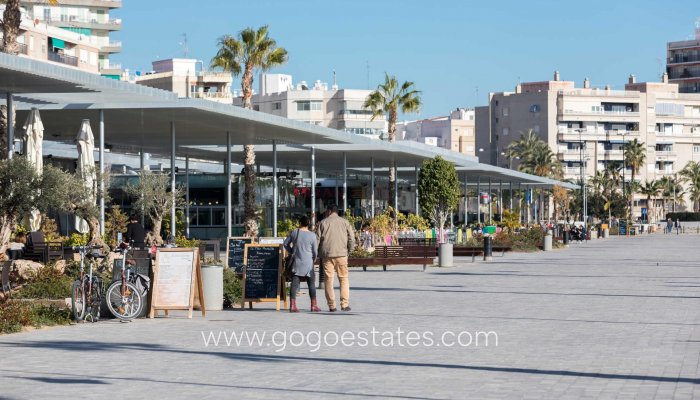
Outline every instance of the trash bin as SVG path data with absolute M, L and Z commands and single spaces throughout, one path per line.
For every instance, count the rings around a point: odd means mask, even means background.
M 566 246 L 570 245 L 569 244 L 569 240 L 570 231 L 566 230 L 564 230 L 563 233 L 562 238 L 563 236 L 563 244 Z
M 490 235 L 486 235 L 483 239 L 484 239 L 483 244 L 484 261 L 491 261 L 492 259 L 493 239 Z
M 219 265 L 203 265 L 201 268 L 202 274 L 204 301 L 205 309 L 208 311 L 218 311 L 223 309 L 223 271 L 224 267 Z
M 608 238 L 609 236 L 609 229 L 605 228 L 607 229 L 603 229 L 603 238 Z

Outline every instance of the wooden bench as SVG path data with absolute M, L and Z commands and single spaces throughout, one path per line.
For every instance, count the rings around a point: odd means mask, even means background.
M 424 272 L 428 264 L 434 264 L 437 253 L 437 247 L 417 245 L 413 246 L 408 246 L 379 246 L 375 247 L 375 253 L 373 257 L 353 258 L 349 258 L 348 265 L 355 266 L 362 266 L 365 272 L 368 266 L 382 266 L 385 272 L 388 265 L 423 265 Z
M 474 247 L 460 246 L 453 246 L 453 256 L 457 256 L 461 257 L 472 256 L 472 262 L 475 262 L 475 257 L 478 255 L 483 255 L 483 248 Z

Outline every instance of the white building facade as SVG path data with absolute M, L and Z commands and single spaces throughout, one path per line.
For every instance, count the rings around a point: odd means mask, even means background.
M 471 156 L 475 156 L 475 109 L 458 108 L 454 110 L 447 116 L 438 117 L 414 121 L 408 121 L 397 123 L 397 140 L 405 140 L 414 141 L 443 148 Z
M 562 164 L 566 180 L 580 180 L 582 171 L 587 180 L 610 163 L 623 164 L 623 144 L 636 139 L 646 147 L 646 161 L 634 178 L 641 183 L 669 176 L 678 177 L 678 173 L 690 161 L 700 161 L 700 94 L 680 93 L 677 84 L 669 83 L 665 73 L 662 82 L 637 83 L 634 76 L 630 76 L 624 90 L 612 90 L 608 87 L 592 88 L 588 79 L 584 80 L 582 87 L 576 89 L 574 81 L 562 81 L 556 71 L 554 80 L 519 84 L 514 92 L 490 93 L 489 106 L 477 108 L 477 134 L 476 147 L 485 151 L 477 151 L 480 161 L 506 167 L 517 167 L 517 160 L 505 159 L 504 151 L 510 143 L 518 139 L 521 132 L 532 130 L 548 144 Z M 634 203 L 633 216 L 640 217 L 642 208 L 647 208 L 650 216 L 658 220 L 664 216 L 659 202 L 647 205 L 645 197 L 637 193 Z M 692 210 L 693 206 L 686 193 L 677 200 L 677 210 Z M 624 173 L 627 182 L 631 179 L 632 171 L 628 166 Z
M 378 138 L 386 133 L 386 120 L 382 117 L 372 120 L 371 112 L 362 107 L 371 90 L 341 89 L 335 84 L 329 88 L 328 84 L 317 80 L 312 86 L 303 81 L 294 84 L 291 75 L 279 74 L 261 74 L 258 79 L 259 87 L 258 92 L 253 94 L 252 103 L 255 110 L 313 124 L 371 137 Z M 237 96 L 238 92 L 234 92 L 234 104 L 242 107 L 242 98 Z

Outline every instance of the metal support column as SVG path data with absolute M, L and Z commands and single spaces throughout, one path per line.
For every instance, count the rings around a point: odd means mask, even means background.
M 469 202 L 468 204 L 469 199 L 468 180 L 468 176 L 466 172 L 465 171 L 464 182 L 464 187 L 465 185 L 464 194 L 465 201 L 464 204 L 464 221 L 465 227 L 468 223 L 468 208 Z
M 502 222 L 503 206 L 503 184 L 502 180 L 499 180 L 498 199 L 499 197 L 498 209 L 499 217 Z
M 104 163 L 105 141 L 105 133 L 104 110 L 99 110 L 99 140 L 100 144 L 99 151 L 99 174 L 97 175 L 100 180 L 99 184 L 100 190 L 99 199 L 100 197 L 100 234 L 104 236 L 105 230 L 105 181 L 103 176 L 105 167 Z M 11 116 L 11 113 L 7 114 Z
M 418 184 L 419 180 L 419 169 L 416 165 L 415 170 L 415 215 L 420 216 L 419 194 Z
M 512 214 L 513 211 L 513 185 L 512 181 L 509 181 L 509 209 Z
M 397 213 L 399 209 L 398 204 L 398 173 L 397 164 L 395 160 L 394 162 L 394 169 L 395 173 L 394 186 L 394 203 L 395 213 Z
M 374 163 L 374 158 L 371 158 L 371 203 L 370 208 L 371 210 L 370 214 L 371 218 L 374 218 L 375 214 L 375 184 Z
M 145 154 L 141 148 L 140 155 L 140 172 L 142 175 L 145 169 Z M 141 210 L 141 224 L 144 228 L 145 226 L 145 207 L 146 206 L 142 205 Z M 143 192 L 142 190 L 141 197 L 143 197 Z
M 481 189 L 480 176 L 477 176 L 477 211 L 476 209 L 477 215 L 477 224 L 481 224 Z
M 189 175 L 189 156 L 186 156 L 185 165 L 185 213 L 184 211 L 185 217 L 185 234 L 188 239 L 190 238 L 190 199 L 189 194 L 190 190 Z
M 12 159 L 14 151 L 14 144 L 15 116 L 13 112 L 14 108 L 14 99 L 12 93 L 7 93 L 7 147 L 7 158 Z
M 171 120 L 171 190 L 172 196 L 171 219 L 171 225 L 170 234 L 173 241 L 175 240 L 176 236 L 176 199 L 175 195 L 176 189 L 176 167 L 175 163 L 176 149 L 176 139 L 175 122 Z
M 347 204 L 348 199 L 347 194 L 347 154 L 343 152 L 343 210 L 347 212 L 348 206 L 348 202 Z
M 226 217 L 226 237 L 232 236 L 232 181 L 231 166 L 232 162 L 231 147 L 231 133 L 227 131 L 227 134 L 226 163 L 224 170 L 226 175 Z
M 311 212 L 312 216 L 311 219 L 312 227 L 316 226 L 316 176 L 315 153 L 315 146 L 311 146 Z
M 493 178 L 489 177 L 488 186 L 488 208 L 489 224 L 493 223 L 492 222 L 492 179 Z
M 278 215 L 278 199 L 279 195 L 278 190 L 277 164 L 277 148 L 276 141 L 274 140 L 272 141 L 273 155 L 273 190 L 272 215 L 273 233 L 273 237 L 277 237 L 278 229 L 277 225 Z

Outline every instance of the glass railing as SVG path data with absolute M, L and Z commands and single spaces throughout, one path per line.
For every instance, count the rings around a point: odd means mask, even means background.
M 48 60 L 51 61 L 62 63 L 73 66 L 78 66 L 78 58 L 76 57 L 71 56 L 52 52 L 48 52 Z

